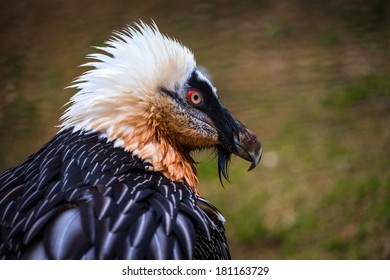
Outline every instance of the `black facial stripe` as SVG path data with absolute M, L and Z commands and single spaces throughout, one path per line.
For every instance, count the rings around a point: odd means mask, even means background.
M 190 110 L 198 110 L 208 116 L 214 124 L 218 132 L 218 140 L 219 144 L 216 146 L 218 157 L 218 171 L 220 180 L 222 184 L 222 176 L 228 179 L 228 174 L 227 174 L 231 153 L 236 152 L 236 147 L 234 143 L 234 135 L 238 135 L 238 126 L 236 121 L 227 109 L 223 107 L 219 99 L 214 92 L 213 86 L 198 75 L 198 70 L 194 70 L 183 89 L 185 96 L 180 96 L 182 93 L 171 91 L 165 88 L 160 88 L 160 91 Z M 203 102 L 199 105 L 194 105 L 187 101 L 187 94 L 189 90 L 196 90 L 203 95 Z
M 187 82 L 187 86 L 186 91 L 193 89 L 199 91 L 203 96 L 203 103 L 200 105 L 193 105 L 179 97 L 178 93 L 175 92 L 162 87 L 160 89 L 161 92 L 180 103 L 185 107 L 190 108 L 195 108 L 209 117 L 215 125 L 218 132 L 218 137 L 221 144 L 227 151 L 231 152 L 235 149 L 234 142 L 234 134 L 238 133 L 237 123 L 228 110 L 224 108 L 215 94 L 212 87 L 209 83 L 198 76 L 198 70 L 194 70 Z
M 224 146 L 230 150 L 234 147 L 233 142 L 234 133 L 237 133 L 237 126 L 236 122 L 233 118 L 228 110 L 223 107 L 218 98 L 214 93 L 212 86 L 206 81 L 199 77 L 198 70 L 194 70 L 191 75 L 187 82 L 191 89 L 197 90 L 203 94 L 203 102 L 202 106 L 197 106 L 197 109 L 208 115 L 212 120 L 215 124 L 220 132 L 219 135 L 220 139 L 219 139 L 223 146 Z
M 219 111 L 222 109 L 220 102 L 214 93 L 214 91 L 212 87 L 208 82 L 204 80 L 199 78 L 197 70 L 194 70 L 191 75 L 187 82 L 188 86 L 192 89 L 199 91 L 203 96 L 203 102 L 202 106 L 199 106 L 198 109 L 203 112 L 207 114 L 211 114 L 212 112 Z
M 160 86 L 159 91 L 165 94 L 171 98 L 173 99 L 177 99 L 177 93 L 173 91 L 171 91 L 163 87 L 161 87 Z
M 215 98 L 212 87 L 210 85 L 207 81 L 203 81 L 205 80 L 199 78 L 197 69 L 196 71 L 195 69 L 188 80 L 188 85 L 193 88 L 196 89 L 201 92 L 205 95 L 209 96 L 209 95 L 214 97 Z

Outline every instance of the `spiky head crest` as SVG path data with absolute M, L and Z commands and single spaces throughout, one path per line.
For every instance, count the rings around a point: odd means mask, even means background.
M 160 33 L 156 24 L 148 25 L 142 22 L 133 27 L 129 26 L 120 32 L 116 32 L 112 38 L 106 42 L 106 46 L 96 48 L 104 53 L 88 54 L 89 59 L 96 60 L 82 65 L 83 66 L 93 67 L 93 69 L 86 72 L 74 81 L 72 88 L 77 88 L 78 92 L 70 99 L 70 106 L 65 112 L 61 119 L 63 128 L 72 127 L 76 130 L 96 130 L 104 133 L 111 127 L 112 123 L 130 114 L 134 115 L 143 113 L 150 102 L 158 88 L 164 88 L 168 90 L 177 91 L 185 82 L 196 67 L 196 63 L 192 52 L 176 40 Z

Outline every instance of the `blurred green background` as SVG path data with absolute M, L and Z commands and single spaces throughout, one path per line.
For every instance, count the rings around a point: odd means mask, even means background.
M 389 0 L 358 1 L 341 0 L 319 1 L 299 0 L 279 1 L 129 1 L 121 0 L 99 1 L 54 1 L 0 0 L 0 172 L 17 164 L 51 138 L 57 131 L 58 120 L 74 90 L 64 88 L 86 69 L 76 67 L 86 61 L 85 56 L 94 50 L 89 47 L 101 45 L 113 32 L 138 19 L 148 22 L 154 19 L 162 32 L 177 38 L 194 51 L 198 64 L 206 67 L 226 107 L 261 138 L 264 150 L 263 160 L 257 168 L 247 174 L 248 163 L 234 157 L 230 171 L 231 182 L 220 186 L 215 161 L 210 153 L 198 154 L 201 192 L 224 213 L 233 259 L 390 259 L 390 68 L 389 61 L 390 25 Z

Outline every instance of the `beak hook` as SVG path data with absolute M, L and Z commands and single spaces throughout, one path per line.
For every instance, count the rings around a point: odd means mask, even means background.
M 249 172 L 256 167 L 259 163 L 261 159 L 262 155 L 262 146 L 256 135 L 241 123 L 237 121 L 238 129 L 238 135 L 234 135 L 235 154 L 244 159 L 251 162 L 251 164 L 248 170 Z

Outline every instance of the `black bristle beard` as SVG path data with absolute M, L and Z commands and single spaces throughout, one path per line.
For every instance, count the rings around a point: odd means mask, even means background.
M 218 171 L 219 179 L 223 187 L 223 182 L 222 175 L 229 183 L 228 171 L 230 163 L 231 156 L 231 152 L 230 152 L 222 147 L 220 144 L 217 148 L 218 160 Z

